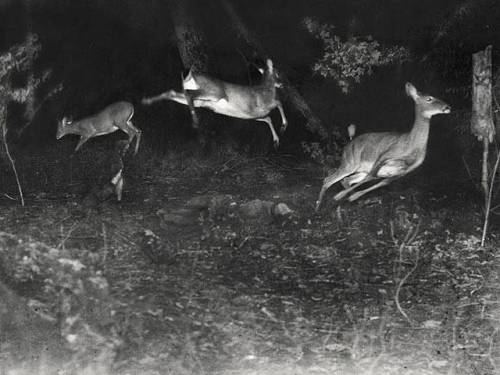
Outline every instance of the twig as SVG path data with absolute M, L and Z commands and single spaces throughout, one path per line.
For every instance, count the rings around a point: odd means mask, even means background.
M 395 302 L 397 307 L 400 312 L 405 318 L 412 327 L 414 325 L 402 308 L 399 301 L 399 295 L 402 287 L 405 282 L 408 278 L 416 269 L 418 265 L 419 249 L 418 251 L 418 247 L 416 251 L 416 256 L 415 263 L 412 269 L 403 277 L 398 285 L 395 296 Z
M 61 241 L 57 246 L 56 249 L 62 248 L 64 251 L 65 247 L 65 242 L 70 238 L 72 233 L 76 228 L 78 225 L 78 223 L 74 223 L 67 233 L 67 235 L 64 235 L 63 228 L 62 224 L 60 228 L 61 236 L 62 240 Z
M 500 152 L 497 152 L 497 157 L 495 163 L 490 181 L 490 184 L 488 193 L 486 198 L 485 217 L 483 227 L 481 242 L 481 247 L 484 247 L 489 221 L 489 216 L 492 198 L 493 190 L 494 183 L 496 174 L 498 170 L 498 168 L 500 161 Z
M 472 183 L 476 188 L 478 186 L 473 178 L 473 177 L 467 162 L 466 161 L 464 156 L 462 155 L 461 159 L 462 159 L 464 166 L 469 177 Z
M 107 258 L 108 252 L 108 247 L 107 234 L 106 227 L 104 222 L 102 222 L 102 234 L 104 251 L 104 261 L 105 263 Z
M 14 161 L 10 153 L 8 145 L 6 138 L 7 130 L 6 124 L 5 122 L 1 124 L 2 128 L 2 136 L 4 145 L 6 152 L 6 154 L 8 158 L 14 173 L 19 193 L 21 201 L 21 205 L 23 206 L 25 205 L 23 193 L 18 174 Z
M 396 290 L 395 297 L 394 297 L 396 305 L 399 311 L 408 322 L 413 327 L 413 322 L 409 318 L 402 308 L 399 301 L 399 297 L 401 289 L 404 284 L 409 277 L 416 269 L 418 265 L 419 254 L 419 250 L 417 246 L 416 250 L 416 254 L 414 266 L 412 268 L 400 281 Z M 417 235 L 421 221 L 420 219 L 414 231 L 411 230 L 414 228 L 410 228 L 407 233 L 404 240 L 401 244 L 399 248 L 400 254 L 400 262 L 402 259 L 402 254 L 403 248 L 409 244 L 409 243 L 413 242 Z

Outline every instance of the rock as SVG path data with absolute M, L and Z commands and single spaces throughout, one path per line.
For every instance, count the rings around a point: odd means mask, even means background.
M 274 206 L 274 203 L 269 201 L 263 201 L 259 199 L 257 199 L 241 204 L 239 208 L 240 213 L 244 216 L 251 217 L 267 216 L 271 216 L 271 211 Z
M 268 216 L 266 217 L 281 216 L 279 217 L 287 216 L 295 212 L 289 208 L 285 203 L 280 203 L 276 204 L 270 201 L 265 201 L 258 199 L 239 205 L 240 213 L 244 216 L 251 217 L 255 218 L 256 217 Z
M 207 214 L 210 219 L 220 219 L 225 217 L 230 216 L 232 210 L 236 204 L 232 196 L 227 194 L 221 194 L 219 195 L 203 195 L 195 197 L 189 200 L 186 204 L 189 208 L 197 210 L 202 211 Z
M 286 216 L 290 215 L 294 213 L 294 211 L 289 208 L 285 203 L 278 203 L 278 204 L 274 206 L 272 211 L 275 216 Z

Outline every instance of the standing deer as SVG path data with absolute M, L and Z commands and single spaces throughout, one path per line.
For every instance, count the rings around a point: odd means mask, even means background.
M 118 102 L 108 106 L 95 115 L 73 122 L 65 117 L 59 122 L 57 132 L 57 140 L 68 134 L 80 135 L 80 139 L 75 149 L 75 153 L 86 142 L 91 138 L 112 133 L 120 129 L 128 135 L 128 143 L 123 151 L 125 153 L 133 139 L 136 138 L 135 153 L 137 155 L 141 136 L 141 131 L 132 124 L 131 119 L 134 113 L 134 106 L 128 102 Z
M 217 113 L 232 117 L 243 119 L 250 119 L 267 123 L 271 131 L 275 146 L 279 146 L 279 138 L 274 128 L 269 114 L 274 108 L 278 108 L 282 119 L 281 133 L 287 128 L 287 122 L 281 102 L 277 97 L 276 88 L 281 87 L 277 74 L 273 67 L 273 62 L 269 58 L 266 62 L 267 67 L 263 74 L 262 80 L 258 85 L 248 86 L 235 84 L 222 81 L 204 74 L 196 73 L 191 70 L 183 80 L 183 93 L 171 90 L 154 97 L 142 99 L 142 104 L 149 105 L 160 100 L 170 100 L 190 107 L 194 122 L 196 123 L 196 114 L 193 107 L 200 108 L 207 108 Z
M 449 105 L 437 98 L 420 93 L 411 83 L 406 83 L 405 89 L 408 96 L 412 98 L 415 103 L 415 118 L 412 130 L 407 133 L 384 132 L 376 133 L 368 133 L 360 135 L 347 144 L 343 151 L 340 167 L 332 174 L 325 178 L 316 205 L 317 212 L 327 189 L 339 181 L 343 184 L 345 189 L 335 195 L 334 200 L 341 200 L 361 185 L 373 180 L 382 179 L 377 184 L 360 191 L 356 192 L 349 196 L 348 200 L 352 202 L 367 193 L 388 184 L 412 171 L 421 165 L 426 155 L 430 121 L 431 117 L 438 114 L 448 114 L 452 110 Z

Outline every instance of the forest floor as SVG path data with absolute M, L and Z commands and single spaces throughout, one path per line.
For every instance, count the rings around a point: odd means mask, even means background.
M 145 168 L 136 176 L 127 175 L 123 201 L 83 202 L 80 192 L 72 192 L 69 180 L 65 187 L 57 186 L 40 166 L 38 188 L 27 189 L 25 207 L 2 196 L 1 231 L 57 249 L 71 249 L 74 254 L 89 252 L 96 255 L 99 274 L 106 278 L 115 308 L 113 314 L 121 319 L 120 342 L 116 347 L 109 372 L 123 374 L 491 374 L 500 371 L 500 267 L 498 221 L 492 224 L 486 247 L 479 247 L 482 219 L 480 204 L 464 194 L 430 186 L 415 176 L 369 194 L 354 203 L 333 204 L 333 187 L 318 214 L 313 209 L 323 174 L 317 165 L 294 162 L 283 158 L 233 156 L 221 162 L 200 158 L 187 158 Z M 8 353 L 16 346 L 4 341 L 0 347 L 0 362 L 16 368 Z M 35 297 L 4 277 L 3 281 L 27 298 Z M 277 203 L 284 203 L 292 212 L 278 208 Z M 11 374 L 24 374 L 21 366 Z

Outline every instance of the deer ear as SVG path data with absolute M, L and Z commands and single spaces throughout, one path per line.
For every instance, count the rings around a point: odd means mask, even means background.
M 408 96 L 413 97 L 411 98 L 415 98 L 418 96 L 418 92 L 414 85 L 412 83 L 408 82 L 405 85 L 405 90 Z

